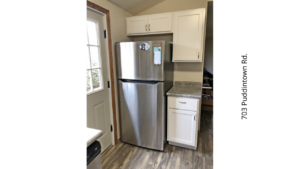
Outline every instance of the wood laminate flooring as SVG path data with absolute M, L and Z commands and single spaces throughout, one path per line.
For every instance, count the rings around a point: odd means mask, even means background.
M 124 143 L 120 143 L 114 146 L 112 146 L 103 154 L 101 158 L 102 164 L 103 169 L 213 169 L 213 113 L 210 111 L 202 111 L 201 116 L 200 130 L 200 134 L 198 134 L 198 145 L 197 150 L 193 150 L 171 145 L 167 144 L 164 151 L 162 152 L 139 147 Z

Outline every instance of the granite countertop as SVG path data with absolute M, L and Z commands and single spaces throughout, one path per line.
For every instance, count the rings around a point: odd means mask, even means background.
M 86 131 L 86 137 L 87 143 L 87 147 L 90 145 L 100 137 L 103 135 L 103 132 L 100 130 L 89 128 L 87 128 Z
M 194 98 L 198 98 L 200 99 L 202 95 L 201 88 L 202 90 L 202 83 L 200 82 L 191 82 L 179 81 L 175 81 L 175 83 L 173 87 L 165 94 L 169 96 L 187 97 Z

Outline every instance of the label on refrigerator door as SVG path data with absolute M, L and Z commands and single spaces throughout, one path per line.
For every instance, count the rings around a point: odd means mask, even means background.
M 146 42 L 142 42 L 144 43 L 141 43 L 139 47 L 140 47 L 141 50 L 149 50 L 150 46 L 150 44 Z
M 153 48 L 154 58 L 154 64 L 157 65 L 161 65 L 161 47 L 155 47 Z

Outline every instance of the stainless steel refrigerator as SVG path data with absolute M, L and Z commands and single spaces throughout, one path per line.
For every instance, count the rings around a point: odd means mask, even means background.
M 134 42 L 116 42 L 115 47 L 116 61 L 118 85 L 119 101 L 120 129 L 121 141 L 139 146 L 163 151 L 166 141 L 166 92 L 173 86 L 173 71 L 174 67 L 171 61 L 171 45 L 163 41 L 138 41 Z

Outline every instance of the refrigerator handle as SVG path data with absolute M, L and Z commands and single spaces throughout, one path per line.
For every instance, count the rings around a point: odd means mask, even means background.
M 144 81 L 130 80 L 119 79 L 121 82 L 126 83 L 132 83 L 147 84 L 151 84 L 156 85 L 160 82 L 156 81 Z

